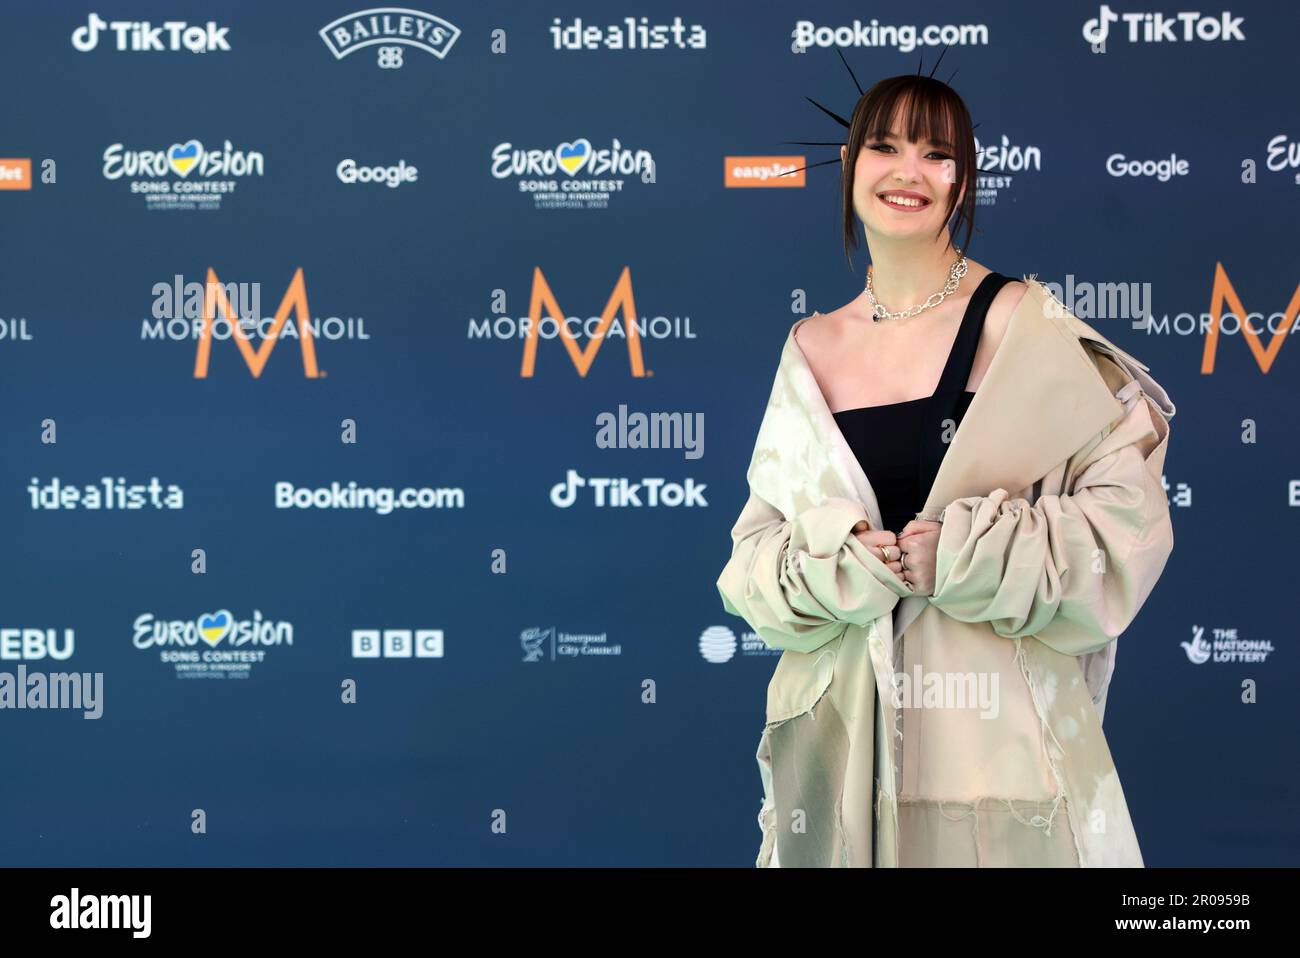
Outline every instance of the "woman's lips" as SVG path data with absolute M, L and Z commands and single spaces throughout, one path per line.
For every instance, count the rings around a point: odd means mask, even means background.
M 898 194 L 886 193 L 877 195 L 878 199 L 889 208 L 905 212 L 919 212 L 929 207 L 931 201 L 916 197 L 910 197 L 906 194 Z M 907 202 L 896 202 L 892 197 L 901 195 Z

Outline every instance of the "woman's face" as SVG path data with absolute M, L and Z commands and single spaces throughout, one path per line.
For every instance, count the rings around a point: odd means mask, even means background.
M 882 139 L 866 138 L 858 154 L 854 173 L 853 200 L 855 210 L 868 232 L 891 238 L 936 237 L 944 226 L 949 192 L 955 188 L 955 161 L 952 146 L 942 143 L 909 141 L 901 137 L 903 130 L 896 121 L 890 135 Z M 842 165 L 847 160 L 847 146 L 841 146 Z

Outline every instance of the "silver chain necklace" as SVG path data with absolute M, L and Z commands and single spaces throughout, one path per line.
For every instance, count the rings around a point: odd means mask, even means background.
M 879 322 L 883 319 L 901 319 L 916 315 L 925 310 L 937 306 L 957 290 L 961 279 L 968 271 L 968 262 L 961 250 L 957 249 L 959 256 L 950 269 L 950 275 L 943 289 L 927 298 L 923 303 L 898 312 L 890 312 L 876 300 L 872 284 L 872 270 L 868 269 L 865 288 L 871 306 L 873 322 Z

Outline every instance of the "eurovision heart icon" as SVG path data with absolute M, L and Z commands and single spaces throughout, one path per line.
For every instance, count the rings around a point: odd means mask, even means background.
M 195 139 L 183 144 L 172 144 L 168 150 L 167 155 L 169 164 L 174 171 L 182 177 L 186 177 L 202 158 L 204 151 L 201 143 Z
M 233 621 L 231 613 L 227 610 L 221 610 L 215 613 L 201 615 L 198 620 L 198 626 L 201 637 L 210 645 L 214 647 L 229 634 L 232 628 Z
M 586 138 L 567 143 L 560 143 L 555 150 L 555 155 L 560 166 L 572 176 L 590 159 L 591 145 Z

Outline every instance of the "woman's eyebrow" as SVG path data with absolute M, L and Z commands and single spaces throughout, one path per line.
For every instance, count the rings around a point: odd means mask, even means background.
M 945 148 L 951 151 L 955 148 L 950 143 L 945 140 L 928 139 L 925 142 L 931 145 Z M 891 133 L 887 133 L 877 138 L 880 139 L 888 139 L 897 140 L 901 138 Z

